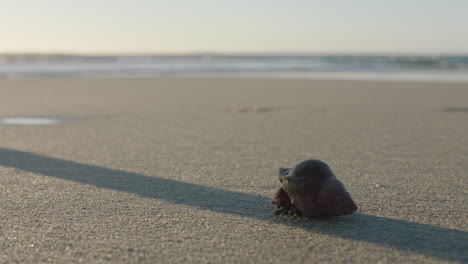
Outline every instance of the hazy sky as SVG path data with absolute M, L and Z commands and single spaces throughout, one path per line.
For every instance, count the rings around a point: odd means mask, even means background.
M 0 0 L 0 52 L 65 52 L 98 53 L 136 52 L 140 53 L 183 52 L 323 52 L 349 52 L 372 53 L 379 52 L 402 53 L 468 53 L 468 0 L 254 0 Z

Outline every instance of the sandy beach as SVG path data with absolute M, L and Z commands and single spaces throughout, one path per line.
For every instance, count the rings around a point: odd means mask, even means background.
M 56 117 L 64 122 L 58 124 L 37 126 L 0 124 L 0 263 L 80 263 L 353 263 L 468 263 L 468 208 L 467 204 L 468 148 L 468 83 L 447 83 L 303 80 L 239 78 L 45 78 L 18 80 L 0 80 L 0 118 L 23 117 Z M 278 167 L 290 167 L 309 157 L 325 161 L 345 185 L 359 207 L 356 214 L 326 219 L 295 219 L 274 215 L 271 199 L 279 185 Z

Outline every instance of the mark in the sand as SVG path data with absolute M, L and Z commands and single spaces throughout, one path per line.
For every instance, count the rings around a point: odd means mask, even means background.
M 330 111 L 330 109 L 326 107 L 313 107 L 309 108 L 310 111 L 317 112 L 326 112 Z
M 468 113 L 468 107 L 448 107 L 441 109 L 445 112 L 455 113 L 456 112 L 464 112 Z
M 4 118 L 0 118 L 0 124 L 3 125 L 53 125 L 62 123 L 66 122 L 64 118 L 50 117 L 6 117 Z
M 253 106 L 239 106 L 231 107 L 231 112 L 238 113 L 244 113 L 251 112 L 255 113 L 266 112 L 271 111 L 271 109 L 267 107 L 255 106 L 255 105 Z

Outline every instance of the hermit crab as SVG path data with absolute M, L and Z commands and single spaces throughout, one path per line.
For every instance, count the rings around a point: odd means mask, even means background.
M 298 164 L 293 168 L 279 168 L 279 179 L 283 186 L 276 193 L 272 203 L 276 205 L 275 214 L 292 215 L 312 217 L 322 217 L 344 215 L 354 213 L 357 209 L 356 205 L 342 183 L 338 180 L 328 165 L 323 161 L 311 159 L 303 161 Z

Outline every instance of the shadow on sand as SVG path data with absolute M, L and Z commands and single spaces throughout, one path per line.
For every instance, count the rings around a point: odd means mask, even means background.
M 130 193 L 145 197 L 165 200 L 177 204 L 193 206 L 213 211 L 298 227 L 313 232 L 336 236 L 346 239 L 374 243 L 378 245 L 413 252 L 451 261 L 458 261 L 467 262 L 468 232 L 461 231 L 404 221 L 361 214 L 338 217 L 325 220 L 313 219 L 301 221 L 285 221 L 271 214 L 270 198 L 243 193 L 230 191 L 183 182 L 78 163 L 0 147 L 0 166 L 9 167 L 38 174 L 91 185 L 103 188 Z

